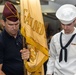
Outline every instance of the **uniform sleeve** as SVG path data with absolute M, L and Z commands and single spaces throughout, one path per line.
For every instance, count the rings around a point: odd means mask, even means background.
M 4 48 L 2 42 L 0 42 L 0 64 L 4 63 L 3 62 L 4 53 L 4 49 L 2 48 Z
M 50 48 L 49 53 L 50 57 L 49 55 L 49 59 L 47 63 L 47 70 L 46 74 L 51 74 L 52 75 L 54 69 L 54 65 L 56 57 L 56 51 L 54 43 L 54 37 L 52 37 L 50 44 Z

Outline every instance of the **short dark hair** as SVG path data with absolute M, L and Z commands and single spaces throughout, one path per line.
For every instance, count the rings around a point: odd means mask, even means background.
M 2 19 L 6 22 L 6 18 L 3 16 L 2 15 Z

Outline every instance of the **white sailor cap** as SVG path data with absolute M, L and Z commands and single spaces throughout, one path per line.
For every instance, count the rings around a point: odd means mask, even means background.
M 61 23 L 65 24 L 69 24 L 73 22 L 75 20 L 76 16 L 76 7 L 74 5 L 70 4 L 65 4 L 61 6 L 56 12 L 56 16 L 60 21 Z

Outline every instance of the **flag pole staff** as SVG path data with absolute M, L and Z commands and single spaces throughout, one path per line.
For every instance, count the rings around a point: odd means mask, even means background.
M 23 37 L 23 48 L 27 48 L 25 37 Z M 24 75 L 29 75 L 27 73 L 27 69 L 25 68 L 25 64 L 24 67 Z M 26 59 L 25 61 L 27 61 Z

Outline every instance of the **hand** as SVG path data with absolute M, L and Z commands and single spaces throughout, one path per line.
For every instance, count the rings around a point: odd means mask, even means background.
M 21 55 L 23 60 L 28 60 L 30 56 L 30 51 L 28 49 L 24 48 L 21 50 L 20 49 Z
M 0 70 L 0 75 L 7 75 L 2 71 Z

